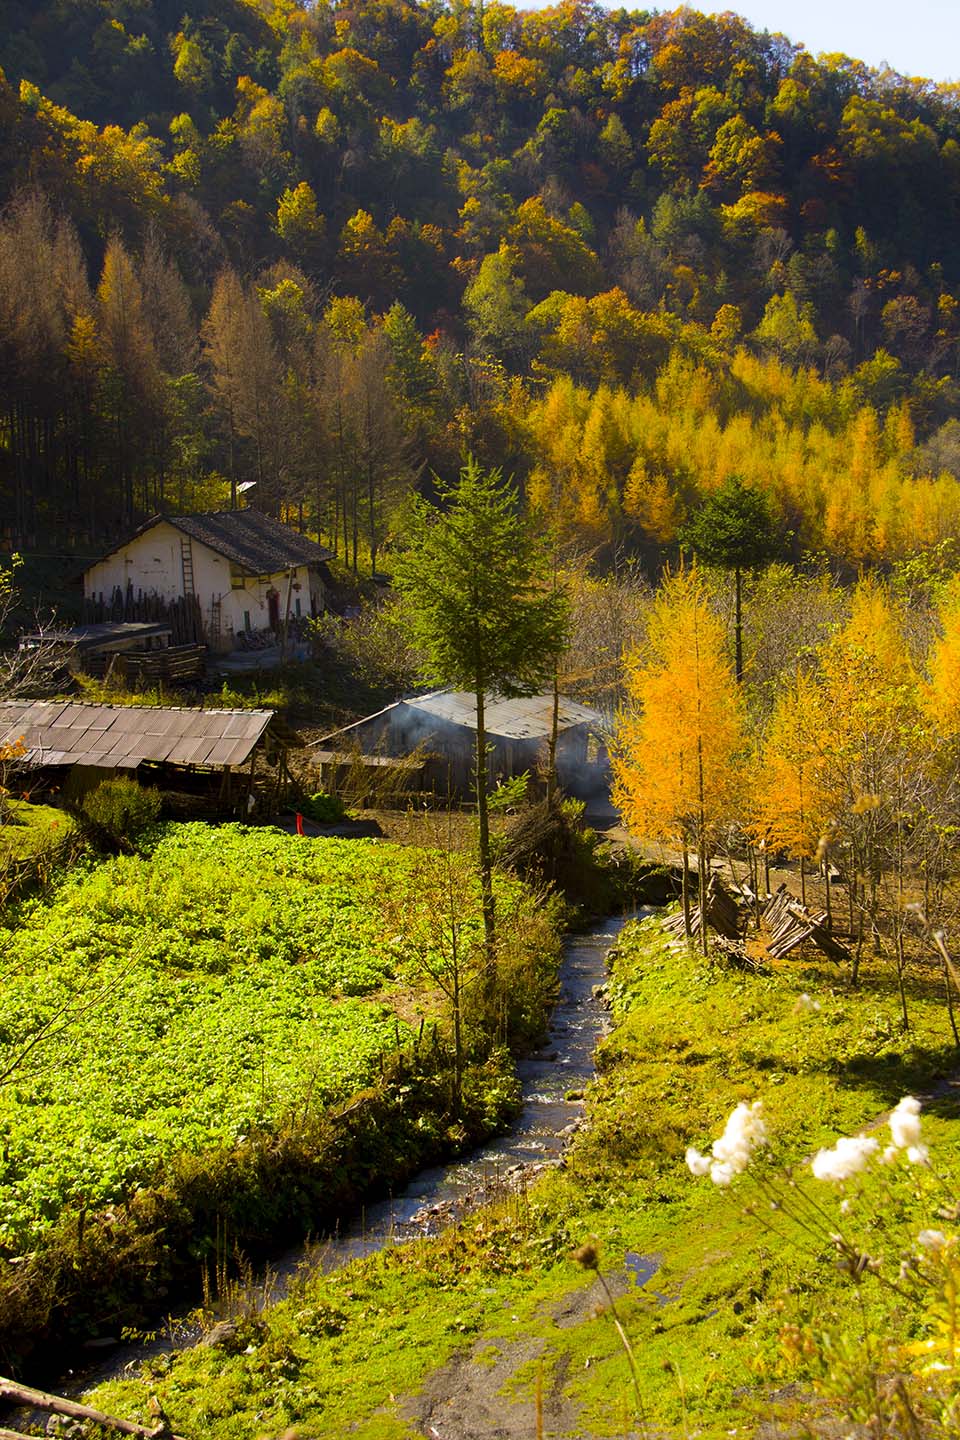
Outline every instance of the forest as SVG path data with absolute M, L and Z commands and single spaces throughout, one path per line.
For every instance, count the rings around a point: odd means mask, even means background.
M 577 0 L 529 13 L 504 4 L 374 3 L 56 3 L 37 7 L 6 0 L 0 45 L 0 482 L 6 546 L 57 545 L 90 553 L 146 513 L 231 505 L 238 494 L 323 536 L 354 569 L 375 571 L 404 525 L 405 499 L 434 475 L 451 480 L 466 450 L 516 476 L 532 504 L 556 512 L 570 535 L 589 546 L 669 554 L 686 519 L 733 473 L 761 486 L 775 510 L 785 556 L 823 555 L 846 566 L 900 559 L 953 533 L 959 516 L 960 118 L 957 88 L 873 70 L 842 54 L 814 57 L 787 37 L 756 31 L 735 15 L 614 11 Z

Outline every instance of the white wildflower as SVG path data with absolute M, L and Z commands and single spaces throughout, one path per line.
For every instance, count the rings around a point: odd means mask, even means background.
M 750 1105 L 739 1103 L 728 1118 L 723 1135 L 713 1142 L 710 1157 L 703 1155 L 693 1147 L 687 1148 L 686 1163 L 692 1174 L 699 1176 L 709 1172 L 712 1182 L 719 1186 L 728 1186 L 734 1177 L 746 1170 L 756 1150 L 768 1143 L 767 1129 L 762 1114 L 762 1102 L 757 1101 Z
M 723 1135 L 713 1143 L 712 1152 L 715 1161 L 730 1167 L 734 1174 L 742 1173 L 747 1167 L 756 1149 L 768 1143 L 766 1126 L 762 1116 L 762 1102 L 757 1101 L 750 1105 L 740 1102 L 729 1117 Z
M 709 1171 L 711 1162 L 708 1157 L 701 1154 L 696 1148 L 691 1146 L 687 1149 L 685 1159 L 690 1172 L 695 1176 L 703 1176 Z
M 852 1207 L 852 1203 L 849 1198 L 845 1198 L 841 1203 L 839 1207 L 840 1213 L 843 1215 L 847 1215 L 850 1211 Z
M 888 1166 L 894 1164 L 897 1158 L 899 1153 L 896 1146 L 890 1144 L 883 1152 L 880 1158 L 880 1163 Z
M 821 1004 L 819 1000 L 812 999 L 809 994 L 803 993 L 798 998 L 793 1008 L 794 1013 L 798 1015 L 818 1013 L 821 1009 Z
M 920 1102 L 911 1096 L 904 1096 L 890 1114 L 889 1123 L 893 1144 L 898 1149 L 907 1149 L 913 1146 L 919 1146 L 921 1141 Z
M 910 1164 L 927 1164 L 929 1159 L 929 1153 L 928 1148 L 924 1145 L 910 1146 L 907 1150 L 907 1159 Z
M 821 1149 L 814 1158 L 811 1166 L 814 1177 L 819 1180 L 843 1182 L 864 1169 L 872 1156 L 878 1149 L 878 1142 L 870 1136 L 840 1137 L 832 1150 Z
M 923 1248 L 935 1251 L 943 1249 L 947 1242 L 945 1234 L 940 1229 L 924 1229 L 918 1235 L 918 1244 Z

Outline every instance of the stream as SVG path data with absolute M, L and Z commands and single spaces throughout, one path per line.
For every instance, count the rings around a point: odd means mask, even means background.
M 583 1090 L 594 1075 L 594 1050 L 610 1024 L 604 995 L 595 993 L 607 980 L 607 956 L 630 915 L 599 921 L 591 931 L 570 936 L 564 944 L 559 993 L 543 1048 L 517 1063 L 522 1087 L 522 1108 L 509 1131 L 453 1162 L 419 1172 L 400 1195 L 369 1205 L 347 1229 L 320 1244 L 300 1245 L 276 1259 L 265 1273 L 249 1282 L 249 1296 L 262 1307 L 282 1299 L 306 1263 L 330 1271 L 391 1244 L 417 1239 L 437 1232 L 471 1210 L 521 1186 L 540 1169 L 558 1162 L 583 1118 Z M 144 1360 L 186 1349 L 201 1339 L 205 1330 L 191 1317 L 172 1321 L 152 1339 L 112 1348 L 108 1357 L 70 1376 L 69 1392 L 75 1394 L 111 1379 L 130 1377 Z

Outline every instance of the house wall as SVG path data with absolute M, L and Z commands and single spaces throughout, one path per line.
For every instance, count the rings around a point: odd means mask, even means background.
M 270 628 L 270 591 L 275 592 L 280 625 L 287 613 L 287 600 L 289 588 L 289 614 L 291 622 L 320 613 L 325 607 L 325 592 L 322 580 L 314 568 L 303 565 L 268 576 L 253 577 L 231 570 L 229 562 L 223 561 L 226 577 L 226 590 L 221 592 L 221 629 L 223 641 L 221 648 L 228 650 L 234 648 L 236 634 L 247 629 L 256 631 Z M 211 601 L 202 594 L 198 584 L 197 591 L 206 624 Z
M 240 572 L 230 561 L 200 542 L 189 538 L 167 522 L 161 522 L 84 573 L 84 597 L 109 603 L 115 589 L 156 596 L 169 603 L 184 596 L 182 541 L 188 541 L 192 552 L 194 592 L 199 603 L 205 634 L 211 647 L 225 652 L 235 648 L 237 633 L 248 628 L 254 632 L 270 628 L 269 592 L 276 591 L 281 625 L 285 616 L 288 584 L 290 588 L 290 619 L 320 613 L 325 607 L 324 584 L 317 569 L 304 565 L 272 575 L 255 577 Z M 215 601 L 220 600 L 219 627 Z

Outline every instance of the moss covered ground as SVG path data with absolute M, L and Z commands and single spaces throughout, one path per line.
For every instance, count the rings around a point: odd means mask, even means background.
M 50 806 L 19 800 L 6 801 L 7 812 L 0 823 L 0 868 L 9 862 L 32 859 L 59 848 L 75 829 L 73 820 L 63 811 Z
M 561 1169 L 434 1239 L 394 1248 L 329 1275 L 306 1270 L 289 1298 L 261 1316 L 240 1312 L 230 1342 L 158 1361 L 138 1380 L 102 1386 L 95 1401 L 113 1413 L 147 1416 L 149 1394 L 158 1396 L 179 1433 L 221 1440 L 292 1433 L 306 1440 L 395 1440 L 434 1433 L 451 1440 L 470 1435 L 601 1437 L 644 1433 L 633 1413 L 630 1371 L 597 1280 L 570 1257 L 576 1246 L 591 1238 L 633 1347 L 649 1436 L 753 1434 L 773 1415 L 788 1428 L 812 1412 L 816 1361 L 783 1337 L 811 1323 L 879 1334 L 902 1322 L 881 1286 L 853 1288 L 832 1262 L 829 1246 L 793 1227 L 772 1235 L 750 1210 L 764 1199 L 750 1175 L 724 1190 L 691 1178 L 683 1159 L 687 1144 L 707 1145 L 737 1101 L 763 1099 L 778 1163 L 799 1163 L 817 1147 L 872 1122 L 905 1093 L 930 1094 L 957 1063 L 937 977 L 914 976 L 909 989 L 911 1031 L 903 1034 L 893 977 L 870 967 L 855 993 L 835 967 L 793 960 L 769 975 L 745 974 L 667 947 L 655 919 L 623 932 L 610 981 L 615 1026 L 599 1051 L 599 1075 L 588 1093 L 588 1122 Z M 925 1109 L 926 1135 L 942 1171 L 955 1171 L 954 1105 L 945 1093 Z M 884 1221 L 908 1230 L 917 1223 L 908 1203 Z M 866 1231 L 877 1208 L 861 1197 Z M 819 1011 L 797 1003 L 802 993 L 819 1001 Z

